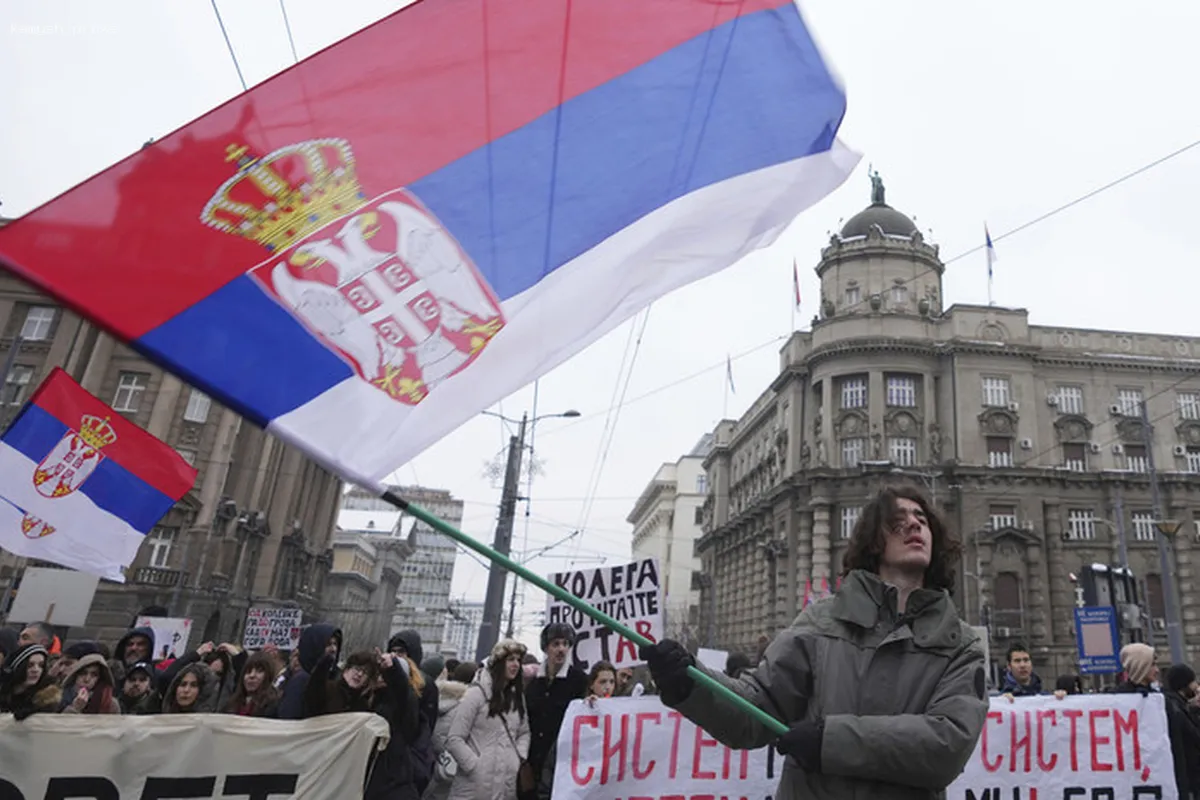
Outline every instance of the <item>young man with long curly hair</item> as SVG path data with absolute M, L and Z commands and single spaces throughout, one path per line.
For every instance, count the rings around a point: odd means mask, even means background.
M 974 632 L 958 616 L 950 597 L 961 546 L 921 490 L 908 484 L 885 487 L 863 510 L 845 553 L 842 585 L 835 595 L 807 606 L 793 624 L 770 643 L 758 668 L 737 679 L 704 670 L 790 727 L 781 738 L 755 719 L 696 685 L 686 670 L 697 662 L 678 642 L 666 640 L 642 650 L 665 701 L 731 748 L 750 749 L 773 743 L 787 758 L 776 797 L 783 799 L 869 797 L 873 800 L 940 798 L 971 757 L 987 713 L 983 648 Z

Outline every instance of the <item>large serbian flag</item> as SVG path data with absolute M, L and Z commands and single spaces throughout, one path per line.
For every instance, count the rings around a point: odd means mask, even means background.
M 415 3 L 267 81 L 0 230 L 0 261 L 211 395 L 313 455 L 350 480 L 371 486 L 482 409 L 553 368 L 663 294 L 731 265 L 750 251 L 770 244 L 797 214 L 840 185 L 859 158 L 835 139 L 846 105 L 844 92 L 823 60 L 792 0 L 427 0 Z
M 126 419 L 86 391 L 66 373 L 57 367 L 36 391 L 0 440 L 0 547 L 17 555 L 49 561 L 116 581 L 124 581 L 122 570 L 132 562 L 146 534 L 192 486 L 198 473 L 171 448 Z

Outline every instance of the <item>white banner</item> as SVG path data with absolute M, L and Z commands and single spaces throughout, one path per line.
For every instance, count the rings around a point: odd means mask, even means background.
M 983 735 L 964 773 L 946 790 L 948 800 L 1178 800 L 1162 695 L 1096 694 L 1057 700 L 1051 696 L 992 701 Z M 599 700 L 593 708 L 577 700 L 568 709 L 558 738 L 553 793 L 554 800 L 615 800 L 634 797 L 721 797 L 772 800 L 784 761 L 771 747 L 750 751 L 731 751 L 653 696 Z
M 243 648 L 247 650 L 259 650 L 270 644 L 281 650 L 292 650 L 298 648 L 301 632 L 303 610 L 298 608 L 285 608 L 253 607 L 248 610 L 243 639 Z
M 1178 798 L 1165 712 L 1165 700 L 1161 694 L 1095 694 L 1072 696 L 1060 701 L 1049 695 L 1014 699 L 993 698 L 981 738 L 965 770 L 947 791 L 947 800 L 983 800 L 987 798 L 1016 798 L 1032 800 L 1090 800 L 1095 797 L 1110 800 L 1174 800 Z
M 557 573 L 549 576 L 550 581 L 653 641 L 663 638 L 661 591 L 658 564 L 651 558 L 617 566 Z M 546 622 L 565 622 L 575 629 L 577 637 L 574 653 L 575 664 L 585 671 L 598 661 L 607 661 L 619 668 L 636 666 L 643 663 L 638 657 L 636 645 L 563 602 L 548 596 Z
M 559 734 L 552 795 L 555 800 L 617 800 L 621 798 L 720 797 L 768 800 L 774 795 L 784 760 L 771 748 L 740 752 L 723 746 L 677 712 L 665 707 L 656 696 L 600 699 L 592 709 L 583 701 L 575 701 L 569 707 Z
M 372 713 L 326 715 L 297 723 L 218 714 L 142 716 L 36 714 L 18 723 L 9 715 L 0 715 L 0 796 L 8 800 L 42 800 L 46 798 L 74 798 L 160 800 L 168 798 L 238 798 L 242 800 L 319 800 L 360 797 L 374 743 L 388 738 L 387 721 Z

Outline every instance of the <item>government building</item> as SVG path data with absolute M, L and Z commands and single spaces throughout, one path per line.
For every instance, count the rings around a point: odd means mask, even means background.
M 955 602 L 966 621 L 989 629 L 991 661 L 997 665 L 1012 642 L 1026 645 L 1043 680 L 1078 671 L 1073 609 L 1083 602 L 1082 577 L 1094 563 L 1110 569 L 1127 564 L 1135 579 L 1136 596 L 1117 598 L 1125 638 L 1152 642 L 1168 660 L 1166 603 L 1155 521 L 1182 523 L 1168 540 L 1167 554 L 1189 662 L 1200 656 L 1200 588 L 1195 581 L 1200 546 L 1200 339 L 1155 334 L 1031 325 L 1025 309 L 944 303 L 940 253 L 905 215 L 885 204 L 883 183 L 875 176 L 870 205 L 848 221 L 819 254 L 820 312 L 809 331 L 795 332 L 781 351 L 778 376 L 740 419 L 719 422 L 705 464 L 707 489 L 698 541 L 701 642 L 754 655 L 764 638 L 785 627 L 803 606 L 806 592 L 836 585 L 846 545 L 863 503 L 885 482 L 904 477 L 927 488 L 965 542 Z M 1156 512 L 1150 476 L 1156 472 L 1161 505 Z
M 252 605 L 300 607 L 310 622 L 319 616 L 325 579 L 333 565 L 332 537 L 343 485 L 338 478 L 302 454 L 146 360 L 115 339 L 6 272 L 0 271 L 0 363 L 7 365 L 0 397 L 0 427 L 6 426 L 54 366 L 60 366 L 88 390 L 126 418 L 175 448 L 199 473 L 193 488 L 161 521 L 147 537 L 123 584 L 101 580 L 84 626 L 70 629 L 70 639 L 93 638 L 113 642 L 139 612 L 153 607 L 159 615 L 193 619 L 192 647 L 204 640 L 239 642 L 247 608 Z M 0 550 L 0 590 L 10 601 L 26 562 Z

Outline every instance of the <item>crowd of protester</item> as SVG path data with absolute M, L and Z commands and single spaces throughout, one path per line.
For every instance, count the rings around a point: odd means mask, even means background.
M 76 641 L 64 647 L 49 624 L 36 623 L 19 630 L 0 627 L 0 711 L 22 720 L 33 714 L 163 714 L 218 713 L 260 718 L 301 719 L 341 712 L 371 712 L 388 721 L 389 746 L 376 757 L 364 796 L 370 800 L 546 800 L 551 797 L 558 731 L 571 701 L 638 695 L 653 690 L 646 670 L 618 669 L 602 661 L 585 673 L 570 662 L 576 631 L 562 623 L 551 623 L 542 631 L 539 644 L 546 657 L 540 662 L 520 641 L 501 640 L 482 664 L 425 655 L 417 631 L 401 631 L 382 648 L 343 653 L 341 632 L 335 625 L 320 623 L 303 628 L 297 648 L 285 653 L 271 646 L 252 653 L 230 643 L 207 642 L 176 658 L 155 660 L 155 632 L 149 627 L 133 627 L 112 645 L 95 641 Z

